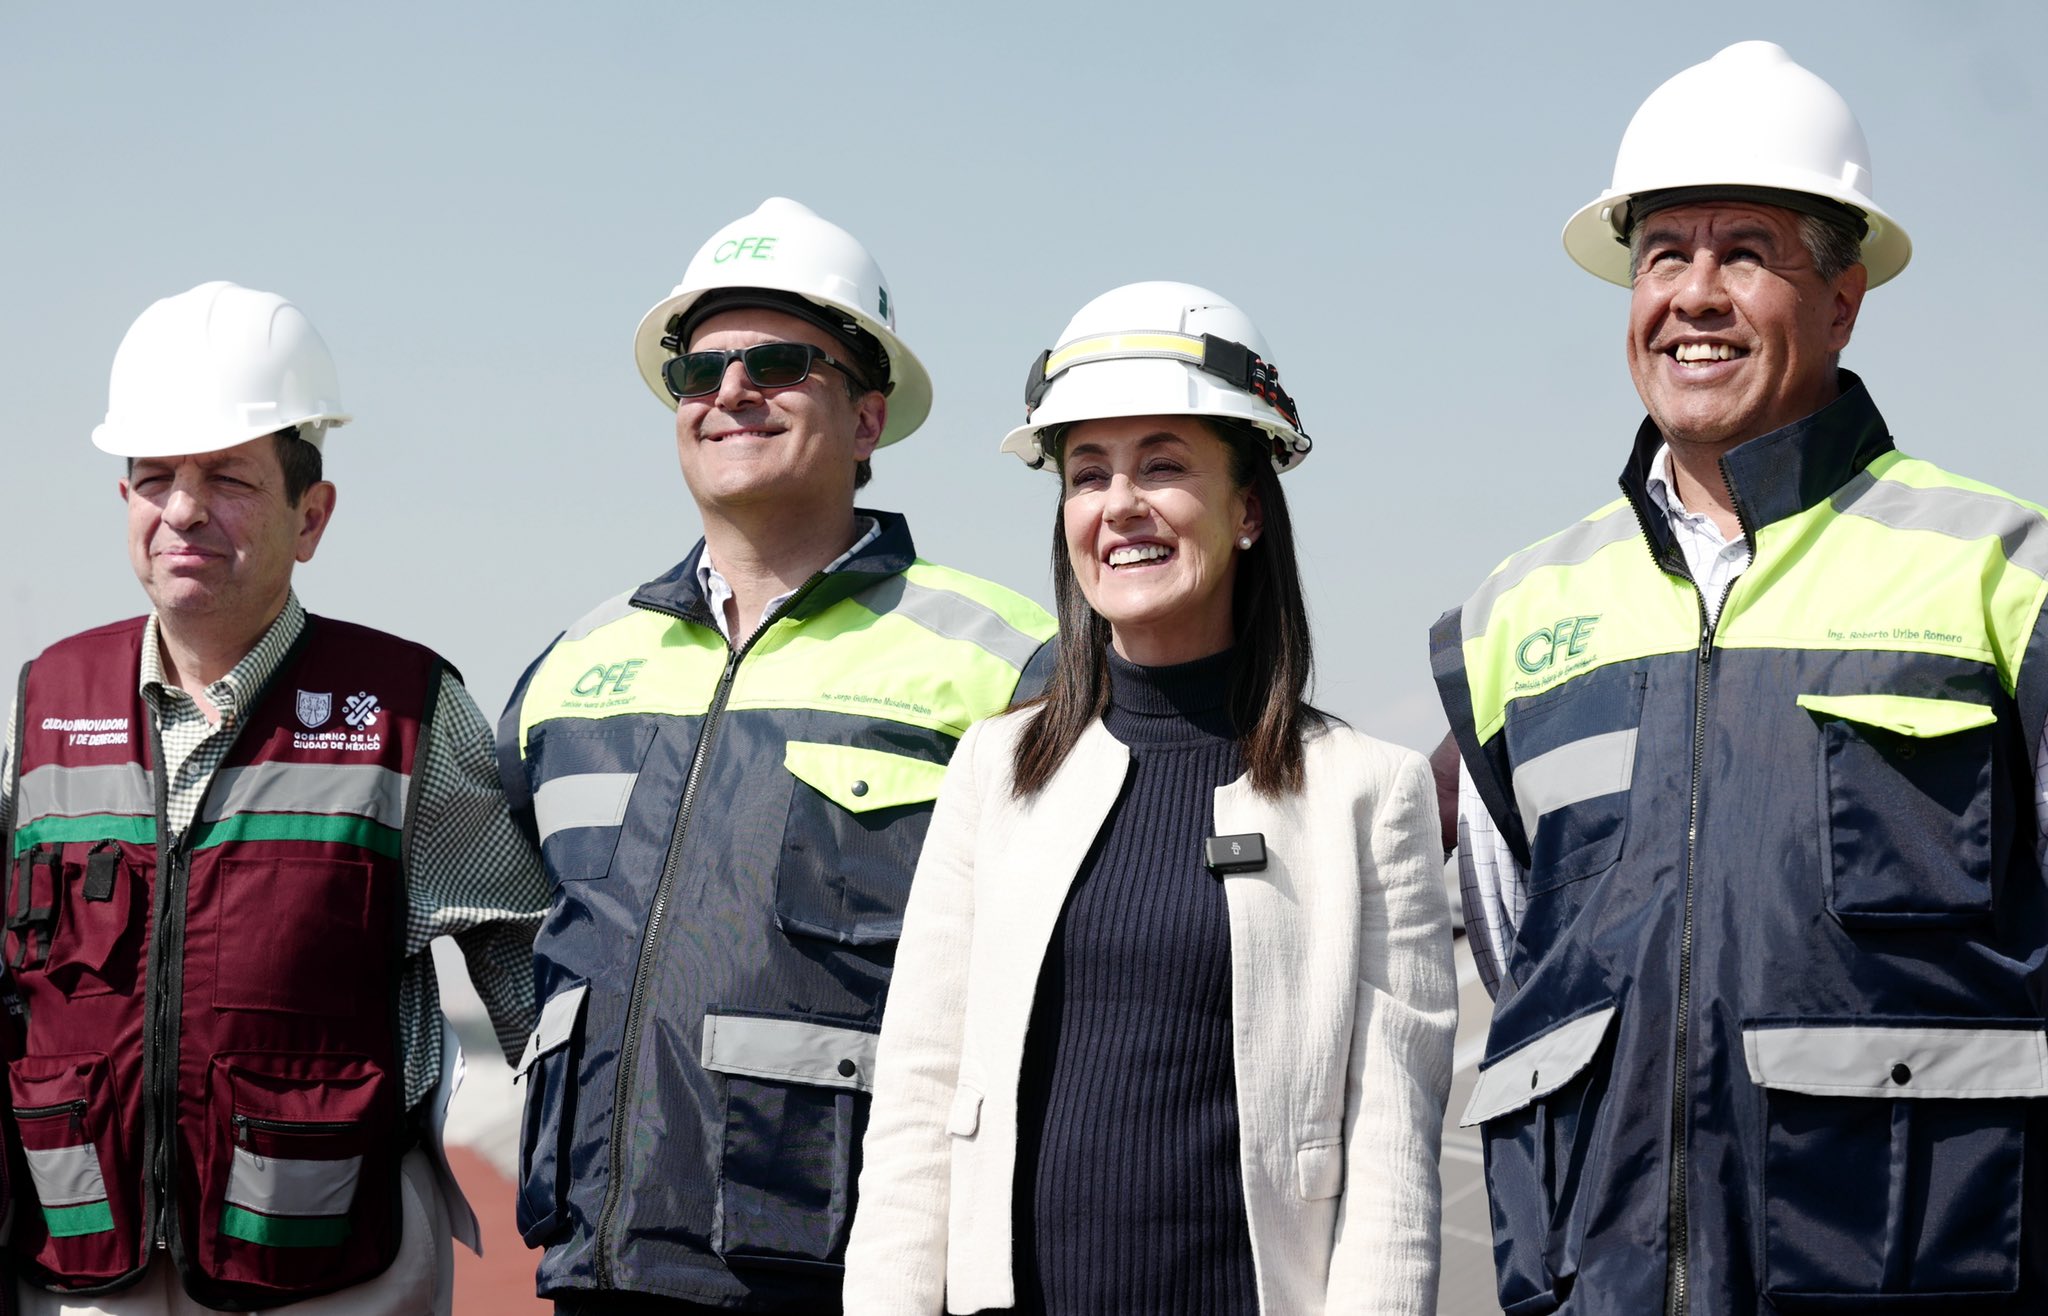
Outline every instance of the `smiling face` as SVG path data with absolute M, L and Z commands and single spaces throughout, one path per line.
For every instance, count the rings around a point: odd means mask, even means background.
M 166 627 L 204 625 L 222 633 L 260 632 L 283 608 L 294 563 L 311 560 L 332 514 L 335 487 L 322 480 L 306 490 L 295 507 L 287 503 L 275 441 L 267 436 L 227 449 L 196 455 L 136 458 L 119 488 L 126 505 L 131 564 Z
M 750 381 L 740 360 L 729 361 L 716 393 L 679 400 L 676 415 L 677 447 L 683 476 L 701 510 L 733 513 L 752 507 L 795 518 L 844 514 L 852 505 L 856 464 L 872 455 L 886 416 L 886 399 L 872 390 L 852 399 L 840 371 L 815 361 L 805 381 L 785 388 L 761 388 Z M 747 307 L 713 315 L 694 329 L 688 350 L 732 350 L 770 342 L 806 342 L 845 362 L 852 354 L 825 331 L 795 316 Z
M 1821 280 L 1801 239 L 1797 215 L 1777 207 L 1730 202 L 1678 206 L 1646 217 L 1638 240 L 1627 342 L 1630 370 L 1643 403 L 1664 436 L 1673 443 L 1731 447 L 1811 415 L 1837 396 L 1835 358 L 1850 340 L 1868 276 L 1862 264 L 1853 265 L 1831 282 Z
M 1258 539 L 1261 521 L 1256 496 L 1238 486 L 1230 447 L 1199 417 L 1155 416 L 1090 420 L 1075 424 L 1062 444 L 1063 533 L 1074 576 L 1089 605 L 1110 624 L 1117 652 L 1130 661 L 1155 666 L 1190 661 L 1221 651 L 1233 642 L 1232 605 L 1240 535 Z

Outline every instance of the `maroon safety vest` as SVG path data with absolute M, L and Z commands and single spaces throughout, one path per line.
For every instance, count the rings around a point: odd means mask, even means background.
M 9 1064 L 13 1121 L 30 1170 L 14 1225 L 14 1251 L 30 1279 L 57 1290 L 88 1292 L 119 1288 L 140 1276 L 154 1247 L 167 1247 L 193 1297 L 218 1307 L 269 1306 L 356 1284 L 389 1266 L 399 1241 L 399 1159 L 408 1144 L 396 1012 L 403 948 L 405 827 L 417 750 L 444 665 L 430 650 L 366 628 L 313 617 L 251 709 L 189 828 L 174 834 L 166 825 L 153 719 L 138 692 L 141 618 L 61 640 L 23 670 L 18 719 L 13 834 L 7 839 L 6 966 L 27 1012 L 25 1054 Z

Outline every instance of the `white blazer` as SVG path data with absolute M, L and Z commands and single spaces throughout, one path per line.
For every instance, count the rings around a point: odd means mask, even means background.
M 1263 1314 L 1435 1313 L 1439 1253 L 1439 1141 L 1450 1076 L 1456 1002 L 1435 790 L 1423 758 L 1335 725 L 1306 744 L 1306 790 L 1278 801 L 1258 795 L 1243 778 L 1215 791 L 1217 834 L 1263 833 L 1267 868 L 1224 878 L 1230 929 L 1233 1039 L 1244 1200 Z M 943 785 L 911 891 L 883 1026 L 843 1295 L 847 1314 L 971 1312 L 1012 1305 L 1013 1188 L 1020 1067 L 1039 971 L 1073 879 L 1115 802 L 1129 766 L 1128 750 L 1095 722 L 1042 792 L 1020 801 L 1011 794 L 1013 748 L 1032 710 L 978 723 L 960 743 Z

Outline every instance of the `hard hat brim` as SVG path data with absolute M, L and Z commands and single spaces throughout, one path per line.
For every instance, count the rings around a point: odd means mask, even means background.
M 1628 241 L 1613 224 L 1613 214 L 1639 192 L 1659 191 L 1653 187 L 1630 191 L 1607 191 L 1576 212 L 1567 222 L 1560 236 L 1567 253 L 1578 266 L 1606 281 L 1625 287 L 1633 286 Z M 1895 220 L 1864 197 L 1838 189 L 1829 190 L 1808 186 L 1786 188 L 1850 204 L 1866 213 L 1868 232 L 1862 243 L 1862 261 L 1868 272 L 1868 287 L 1875 288 L 1899 274 L 1911 259 L 1911 240 Z M 1732 183 L 1728 186 L 1754 187 L 1755 182 Z M 1672 186 L 1699 186 L 1695 181 Z
M 129 459 L 193 455 L 227 450 L 294 426 L 318 424 L 327 429 L 349 423 L 354 418 L 348 413 L 318 413 L 280 422 L 270 422 L 246 429 L 197 431 L 157 428 L 143 429 L 104 421 L 93 429 L 91 439 L 95 447 L 112 455 Z
M 887 396 L 887 418 L 877 447 L 893 444 L 918 429 L 929 416 L 933 397 L 931 378 L 922 363 L 888 326 L 856 308 L 811 297 L 804 298 L 850 318 L 880 341 L 890 358 L 892 386 Z M 662 378 L 662 368 L 670 354 L 661 345 L 669 321 L 708 294 L 733 290 L 715 287 L 673 294 L 652 307 L 641 320 L 634 337 L 635 362 L 641 379 L 667 410 L 674 412 L 677 403 Z

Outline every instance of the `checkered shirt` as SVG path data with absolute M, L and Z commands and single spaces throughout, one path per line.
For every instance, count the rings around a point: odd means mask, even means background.
M 545 880 L 537 854 L 509 819 L 498 780 L 491 728 L 459 680 L 443 680 L 412 786 L 417 794 L 405 881 L 407 912 L 399 1013 L 407 1109 L 423 1099 L 440 1078 L 440 994 L 429 944 L 438 935 L 454 936 L 508 1060 L 516 1060 L 535 1019 L 531 949 L 546 902 Z M 154 715 L 161 747 L 169 826 L 180 832 L 190 827 L 210 781 L 228 753 L 243 716 L 302 632 L 307 614 L 293 591 L 280 615 L 250 652 L 205 693 L 221 719 L 214 725 L 191 697 L 164 679 L 156 616 L 150 616 L 142 640 L 140 693 Z M 0 750 L 0 832 L 12 823 L 10 755 L 19 708 L 12 708 Z

